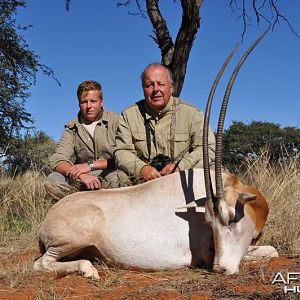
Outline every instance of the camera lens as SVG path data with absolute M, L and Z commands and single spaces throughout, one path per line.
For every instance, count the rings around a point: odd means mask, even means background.
M 162 162 L 158 162 L 156 166 L 157 171 L 161 171 L 163 169 L 164 165 Z

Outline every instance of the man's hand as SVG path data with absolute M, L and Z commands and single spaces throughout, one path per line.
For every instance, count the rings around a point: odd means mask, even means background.
M 140 177 L 141 177 L 146 181 L 147 181 L 158 178 L 162 176 L 154 167 L 147 165 L 143 167 L 142 168 L 140 172 Z
M 71 167 L 66 174 L 66 176 L 73 180 L 79 179 L 80 175 L 90 173 L 90 167 L 87 163 L 83 163 L 81 164 L 77 164 Z
M 86 187 L 90 190 L 101 189 L 101 183 L 98 177 L 91 174 L 82 174 L 79 176 L 79 180 L 86 185 Z
M 161 171 L 160 174 L 163 176 L 171 174 L 173 171 L 174 170 L 174 172 L 179 172 L 180 170 L 177 166 L 175 170 L 173 169 L 175 168 L 176 164 L 174 163 L 169 163 L 171 164 L 167 164 Z

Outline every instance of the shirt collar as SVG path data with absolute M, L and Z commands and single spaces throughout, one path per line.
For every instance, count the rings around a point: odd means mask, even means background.
M 173 95 L 172 97 L 171 95 L 170 99 L 165 107 L 161 111 L 157 113 L 152 110 L 151 109 L 145 99 L 145 105 L 146 119 L 154 118 L 158 118 L 162 116 L 163 116 L 170 111 L 174 101 Z

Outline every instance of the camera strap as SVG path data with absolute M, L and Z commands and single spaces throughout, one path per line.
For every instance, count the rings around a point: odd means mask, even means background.
M 146 120 L 145 118 L 145 122 L 146 138 L 147 145 L 148 155 L 148 161 L 150 161 L 151 153 L 151 144 L 150 133 L 150 129 L 151 123 L 150 125 L 150 120 Z
M 170 149 L 171 161 L 174 161 L 174 157 L 175 137 L 176 117 L 176 100 L 174 99 L 173 98 L 172 111 L 170 126 Z M 146 139 L 148 154 L 148 161 L 150 161 L 151 153 L 151 137 L 150 133 L 151 127 L 150 120 L 147 120 L 145 110 L 142 101 L 141 101 L 137 103 L 140 111 L 144 119 L 144 122 L 146 134 Z
M 148 155 L 148 162 L 150 162 L 151 152 L 151 146 L 150 131 L 151 127 L 150 120 L 147 120 L 145 110 L 143 106 L 143 102 L 142 101 L 138 101 L 140 102 L 137 102 L 138 107 L 143 117 L 144 121 L 145 130 L 146 134 L 146 139 Z
M 174 161 L 174 153 L 175 141 L 175 137 L 176 119 L 176 101 L 173 97 L 172 113 L 171 117 L 170 130 L 170 150 L 171 160 Z

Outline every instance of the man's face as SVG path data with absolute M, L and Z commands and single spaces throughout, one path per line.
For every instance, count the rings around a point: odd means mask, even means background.
M 80 110 L 84 118 L 88 121 L 93 122 L 97 120 L 100 115 L 103 104 L 103 100 L 99 97 L 99 91 L 97 90 L 90 90 L 92 91 L 87 91 L 83 92 L 80 98 L 79 104 Z
M 152 66 L 146 69 L 144 73 L 144 77 L 142 82 L 144 93 L 145 99 L 152 110 L 156 112 L 160 112 L 166 105 L 169 101 L 173 91 L 173 87 L 171 83 L 168 75 L 168 71 L 164 67 L 156 66 Z

